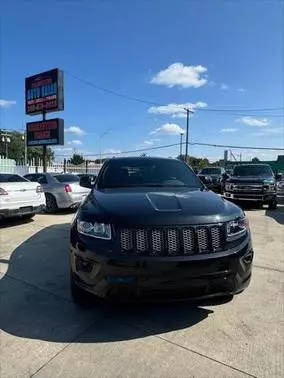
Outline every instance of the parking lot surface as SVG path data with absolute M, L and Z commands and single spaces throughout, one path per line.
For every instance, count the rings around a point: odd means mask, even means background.
M 180 377 L 279 377 L 284 375 L 283 277 L 284 267 L 284 205 L 275 210 L 259 209 L 246 210 L 251 226 L 255 253 L 253 275 L 250 287 L 231 301 L 223 304 L 217 301 L 202 303 L 180 303 L 156 305 L 103 305 L 82 309 L 73 304 L 69 290 L 68 230 L 73 214 L 67 213 L 37 215 L 32 221 L 9 221 L 0 225 L 0 377 Z

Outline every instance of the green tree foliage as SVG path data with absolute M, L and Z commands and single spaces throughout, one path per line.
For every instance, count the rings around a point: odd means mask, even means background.
M 69 161 L 71 163 L 69 164 L 75 165 L 79 165 L 84 163 L 85 161 L 82 155 L 78 154 L 76 154 L 74 153 L 72 157 L 71 157 Z
M 10 143 L 8 143 L 8 158 L 16 160 L 16 162 L 20 162 L 24 161 L 25 155 L 25 141 L 21 132 L 11 131 L 7 132 L 10 139 Z M 43 155 L 42 147 L 27 147 L 27 157 L 28 161 L 35 159 L 41 159 L 42 161 Z M 1 140 L 2 138 L 0 137 L 0 156 L 6 156 L 6 143 Z M 54 153 L 51 148 L 47 147 L 47 161 L 50 162 L 54 160 Z M 0 136 L 5 135 L 7 133 L 0 129 Z
M 210 165 L 209 160 L 206 158 L 199 158 L 191 156 L 188 156 L 187 160 L 187 164 L 193 168 L 201 169 Z M 178 159 L 185 161 L 185 155 L 180 155 L 179 154 Z

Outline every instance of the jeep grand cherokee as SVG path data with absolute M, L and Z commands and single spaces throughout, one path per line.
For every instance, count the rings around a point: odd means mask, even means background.
M 232 295 L 240 292 L 249 285 L 253 255 L 248 221 L 243 211 L 236 205 L 207 190 L 195 174 L 185 163 L 175 159 L 147 158 L 138 158 L 114 158 L 105 163 L 91 192 L 79 209 L 73 220 L 71 230 L 71 289 L 74 300 L 79 301 L 83 298 L 86 291 L 102 298 L 124 300 L 175 300 L 215 296 Z

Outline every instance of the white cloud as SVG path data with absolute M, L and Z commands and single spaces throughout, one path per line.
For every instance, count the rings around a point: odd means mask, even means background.
M 57 153 L 58 152 L 68 152 L 73 150 L 73 148 L 69 147 L 62 147 L 64 148 L 60 147 L 56 147 L 56 149 L 54 146 L 53 150 Z
M 269 128 L 263 129 L 259 132 L 252 133 L 251 136 L 257 137 L 264 136 L 282 135 L 284 136 L 284 127 L 276 127 L 274 128 Z
M 16 101 L 12 100 L 10 100 L 0 99 L 0 107 L 7 108 L 12 105 L 15 105 L 16 103 Z
M 269 125 L 270 122 L 269 121 L 267 118 L 254 118 L 250 116 L 246 116 L 241 118 L 240 118 L 235 121 L 237 121 L 243 123 L 247 125 L 253 126 L 257 126 L 261 127 Z
M 229 88 L 227 84 L 223 83 L 220 85 L 220 89 L 223 90 L 227 90 Z
M 235 128 L 225 128 L 221 129 L 221 132 L 225 132 L 232 133 L 237 131 L 239 129 Z
M 117 154 L 121 153 L 121 150 L 117 149 L 109 148 L 110 149 L 106 149 L 104 152 L 104 154 Z
M 66 128 L 65 127 L 65 132 L 67 133 L 71 133 L 76 135 L 80 135 L 81 136 L 86 134 L 84 130 L 83 131 L 80 127 L 76 126 L 71 126 Z
M 180 86 L 186 88 L 192 87 L 197 88 L 202 86 L 206 84 L 207 79 L 201 76 L 206 72 L 207 72 L 207 68 L 200 65 L 196 66 L 187 66 L 180 63 L 174 63 L 165 69 L 159 72 L 152 78 L 151 83 L 155 84 L 164 85 L 169 86 L 167 87 Z
M 145 140 L 144 143 L 146 145 L 152 145 L 156 142 L 158 142 L 161 140 L 156 138 L 154 139 Z
M 243 88 L 241 87 L 237 89 L 237 91 L 243 93 L 247 91 Z
M 172 123 L 167 123 L 149 133 L 151 134 L 149 135 L 153 135 L 158 133 L 161 134 L 177 135 L 186 133 L 184 132 L 186 131 L 179 126 L 179 125 Z
M 78 140 L 72 140 L 67 143 L 69 145 L 82 145 L 82 141 Z
M 148 109 L 148 112 L 154 114 L 170 115 L 174 118 L 185 118 L 186 116 L 186 111 L 183 109 L 187 108 L 193 111 L 198 108 L 206 108 L 207 106 L 208 105 L 204 102 L 201 101 L 194 103 L 187 103 L 181 104 L 171 103 L 167 105 L 161 106 L 153 106 Z

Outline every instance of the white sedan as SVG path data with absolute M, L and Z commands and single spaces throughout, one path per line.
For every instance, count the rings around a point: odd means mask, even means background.
M 46 203 L 45 196 L 42 187 L 37 183 L 31 182 L 19 175 L 15 174 L 0 173 L 0 219 L 9 217 L 20 216 L 26 218 L 32 218 L 35 214 L 44 210 Z

